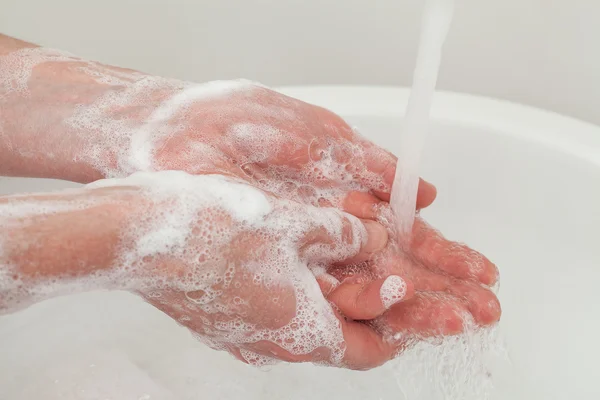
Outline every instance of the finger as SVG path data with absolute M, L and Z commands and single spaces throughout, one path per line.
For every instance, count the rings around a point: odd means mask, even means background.
M 464 328 L 464 316 L 467 312 L 466 307 L 451 296 L 447 296 L 440 294 L 417 293 L 412 299 L 399 304 L 388 311 L 377 321 L 377 325 L 386 332 L 407 334 L 416 336 L 422 338 L 454 335 L 462 332 Z
M 437 196 L 437 191 L 436 187 L 432 184 L 420 178 L 418 186 L 416 204 L 416 209 L 419 210 L 427 207 L 433 203 Z M 380 191 L 374 191 L 375 195 L 383 201 L 388 202 L 390 201 L 390 193 L 387 191 L 384 192 Z
M 451 294 L 458 298 L 463 300 L 469 312 L 473 317 L 476 323 L 483 326 L 490 325 L 499 321 L 501 314 L 501 308 L 499 300 L 494 293 L 487 289 L 469 282 L 456 282 L 448 287 L 447 293 Z
M 385 278 L 363 282 L 355 279 L 351 279 L 340 284 L 327 296 L 328 300 L 335 304 L 344 316 L 356 320 L 364 320 L 373 319 L 381 315 L 387 310 L 396 304 L 412 297 L 414 293 L 414 289 L 411 283 L 406 281 L 401 277 L 397 275 L 392 275 Z
M 432 184 L 420 178 L 417 194 L 416 209 L 419 210 L 427 207 L 432 204 L 437 196 L 437 191 L 436 187 Z
M 364 192 L 352 191 L 345 198 L 342 203 L 344 211 L 359 218 L 366 219 L 376 219 L 378 215 L 378 209 L 382 201 L 371 193 Z
M 368 182 L 373 180 L 372 177 L 360 175 L 363 176 L 362 181 L 365 182 L 377 197 L 384 201 L 389 202 L 391 190 L 395 177 L 397 162 L 397 158 L 392 154 L 374 145 L 367 141 L 363 140 L 363 146 L 370 146 L 366 153 L 366 166 L 368 171 L 381 178 L 381 187 L 374 187 Z M 421 209 L 430 205 L 435 199 L 437 195 L 437 191 L 434 185 L 420 178 L 418 187 L 416 208 Z
M 426 274 L 424 269 L 419 276 L 414 276 L 415 281 L 414 285 L 417 290 L 432 293 L 438 292 L 452 296 L 447 298 L 447 300 L 463 304 L 466 309 L 472 316 L 476 324 L 483 326 L 489 325 L 499 321 L 501 314 L 501 307 L 499 301 L 494 293 L 488 289 L 473 282 L 463 281 L 433 273 Z
M 353 191 L 348 193 L 342 202 L 342 207 L 344 211 L 359 218 L 366 219 L 376 219 L 380 214 L 380 210 L 383 204 L 386 204 L 381 199 L 370 193 L 364 192 Z M 416 209 L 421 209 L 427 207 L 434 201 L 436 194 L 436 190 L 434 186 L 422 180 L 418 190 Z
M 324 297 L 328 297 L 330 293 L 340 285 L 340 281 L 333 276 L 326 272 L 325 268 L 321 267 L 311 269 L 318 283 L 322 293 Z
M 446 239 L 437 231 L 431 227 L 422 218 L 416 218 L 413 230 L 413 236 L 411 244 L 411 252 L 418 261 L 428 268 L 434 270 L 442 271 L 457 278 L 476 280 L 486 285 L 491 286 L 497 281 L 498 275 L 498 271 L 496 267 L 493 263 L 480 253 L 471 249 L 465 245 L 450 241 Z
M 362 221 L 349 214 L 340 211 L 336 209 L 323 209 L 307 206 L 307 213 L 306 218 L 312 218 L 316 227 L 305 234 L 301 241 L 300 253 L 308 262 L 332 264 L 339 262 L 357 262 L 368 259 L 370 255 L 381 250 L 386 246 L 388 238 L 387 230 L 379 223 L 369 220 Z
M 482 286 L 476 282 L 457 279 L 450 276 L 440 274 L 424 268 L 415 267 L 413 268 L 404 268 L 405 278 L 410 279 L 416 291 L 432 293 L 436 292 L 453 296 L 446 299 L 450 301 L 459 302 L 465 306 L 467 311 L 472 315 L 475 322 L 479 325 L 489 325 L 498 321 L 501 314 L 501 309 L 500 304 L 495 294 L 487 288 Z
M 392 359 L 397 352 L 398 344 L 393 344 L 384 340 L 381 335 L 367 325 L 358 322 L 350 321 L 342 321 L 342 328 L 346 345 L 346 350 L 344 356 L 344 365 L 348 368 L 358 370 L 365 370 L 377 367 Z
M 355 256 L 341 260 L 346 264 L 355 264 L 364 262 L 371 258 L 374 254 L 379 252 L 386 247 L 389 238 L 387 229 L 379 223 L 371 220 L 361 220 L 363 225 L 366 230 L 367 239 L 364 241 L 360 250 Z

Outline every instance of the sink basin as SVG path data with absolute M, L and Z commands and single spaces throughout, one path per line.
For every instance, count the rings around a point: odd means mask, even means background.
M 582 399 L 600 398 L 598 359 L 600 355 L 600 292 L 595 284 L 600 281 L 600 127 L 532 108 L 479 97 L 450 93 L 436 93 L 430 133 L 425 149 L 421 175 L 438 186 L 439 197 L 422 215 L 450 238 L 465 242 L 495 260 L 501 271 L 500 299 L 504 308 L 500 326 L 510 361 L 497 378 L 489 398 L 517 400 Z M 262 371 L 240 363 L 225 353 L 215 352 L 196 342 L 186 330 L 136 297 L 123 292 L 92 292 L 52 299 L 15 314 L 0 317 L 0 399 L 20 400 L 39 399 L 312 399 L 391 399 L 396 400 L 433 399 L 406 393 L 394 361 L 373 371 L 357 372 L 306 365 L 277 365 Z M 379 87 L 287 87 L 283 92 L 337 111 L 370 139 L 395 152 L 401 122 L 408 95 L 407 89 Z M 41 191 L 77 186 L 68 182 L 33 179 L 0 178 L 0 194 Z

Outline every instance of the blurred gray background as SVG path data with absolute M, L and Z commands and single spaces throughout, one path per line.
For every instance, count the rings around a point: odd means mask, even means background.
M 243 77 L 274 86 L 296 84 L 341 84 L 410 85 L 424 0 L 53 0 L 0 0 L 0 32 L 49 46 L 62 48 L 92 59 L 158 74 L 198 81 Z M 457 0 L 455 18 L 446 47 L 438 88 L 500 98 L 544 108 L 600 124 L 600 2 L 596 0 Z

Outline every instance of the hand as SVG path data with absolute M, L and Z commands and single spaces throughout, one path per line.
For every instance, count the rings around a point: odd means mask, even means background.
M 79 107 L 65 124 L 72 129 L 86 128 L 87 141 L 80 150 L 80 159 L 98 167 L 107 177 L 123 177 L 138 171 L 181 170 L 193 174 L 219 174 L 237 177 L 278 196 L 320 206 L 335 206 L 366 218 L 374 218 L 376 205 L 388 199 L 397 161 L 392 154 L 363 138 L 337 115 L 327 110 L 286 96 L 259 85 L 244 81 L 213 82 L 198 84 L 169 80 L 131 72 L 120 75 L 127 78 L 115 94 L 112 90 L 89 105 Z M 427 207 L 435 198 L 435 187 L 421 181 L 417 208 Z
M 470 324 L 485 326 L 497 322 L 501 314 L 500 303 L 490 288 L 497 283 L 498 273 L 496 266 L 481 254 L 466 246 L 446 239 L 418 216 L 414 224 L 412 240 L 407 249 L 398 249 L 395 238 L 391 238 L 388 247 L 383 251 L 371 257 L 369 261 L 350 268 L 343 266 L 331 268 L 327 272 L 342 284 L 336 285 L 328 285 L 324 289 L 331 301 L 340 302 L 340 297 L 359 291 L 370 282 L 378 280 L 381 276 L 400 275 L 414 286 L 415 296 L 392 307 L 379 317 L 365 313 L 364 309 L 340 307 L 343 313 L 353 319 L 362 320 L 370 319 L 368 323 L 390 341 L 400 350 L 411 342 L 429 337 L 459 334 Z M 386 208 L 382 214 L 391 217 L 391 211 Z
M 326 110 L 288 97 L 258 85 L 240 81 L 197 84 L 159 77 L 89 61 L 56 50 L 43 48 L 0 35 L 1 72 L 8 84 L 0 89 L 0 123 L 4 140 L 0 141 L 1 175 L 57 178 L 87 183 L 103 177 L 124 177 L 134 172 L 171 169 L 182 170 L 193 174 L 214 173 L 238 177 L 284 198 L 291 198 L 315 205 L 335 205 L 364 218 L 374 218 L 374 205 L 388 200 L 396 163 L 392 155 L 359 136 L 341 118 Z M 423 182 L 419 188 L 417 208 L 428 206 L 435 197 L 435 188 Z M 36 109 L 35 115 L 26 111 Z
M 245 82 L 212 82 L 202 85 L 194 85 L 178 94 L 155 110 L 149 119 L 151 130 L 162 132 L 162 137 L 155 137 L 151 168 L 158 170 L 169 169 L 186 171 L 195 174 L 215 172 L 238 177 L 282 197 L 291 198 L 315 205 L 336 206 L 353 206 L 353 200 L 360 200 L 362 214 L 374 215 L 369 207 L 388 199 L 397 161 L 393 155 L 363 138 L 337 115 L 325 109 L 286 96 L 261 86 Z M 418 208 L 431 204 L 435 196 L 435 188 L 423 182 Z M 205 92 L 216 91 L 215 87 L 224 92 L 207 97 Z M 364 192 L 359 198 L 352 192 Z
M 136 210 L 122 239 L 127 245 L 118 259 L 132 290 L 191 330 L 210 346 L 228 351 L 244 361 L 259 364 L 274 359 L 298 362 L 309 361 L 360 369 L 370 368 L 391 359 L 395 351 L 376 331 L 364 324 L 344 319 L 322 295 L 317 278 L 325 267 L 335 263 L 362 262 L 385 246 L 388 233 L 376 222 L 360 220 L 334 208 L 319 208 L 275 197 L 250 186 L 217 175 L 193 176 L 180 172 L 170 171 L 153 174 L 136 174 L 127 179 L 100 181 L 90 187 L 139 189 L 142 207 Z M 340 307 L 363 303 L 375 306 L 379 315 L 392 305 L 410 297 L 413 291 L 398 277 L 391 278 L 395 285 L 386 284 L 387 278 L 373 282 L 355 299 L 348 297 L 334 303 Z M 394 296 L 393 301 L 387 301 L 381 294 Z

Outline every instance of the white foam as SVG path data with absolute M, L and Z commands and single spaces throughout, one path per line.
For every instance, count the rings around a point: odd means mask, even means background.
M 170 119 L 183 108 L 188 107 L 195 102 L 201 100 L 210 100 L 242 90 L 246 90 L 256 85 L 254 83 L 246 80 L 234 80 L 230 81 L 213 81 L 200 84 L 194 84 L 187 87 L 183 90 L 172 97 L 162 104 L 152 114 L 148 121 L 151 124 L 158 122 L 163 122 Z
M 251 365 L 258 367 L 263 367 L 277 364 L 280 362 L 277 359 L 259 354 L 255 352 L 242 348 L 240 351 L 242 357 Z
M 178 131 L 177 127 L 169 127 L 170 122 L 176 115 L 186 111 L 194 104 L 200 101 L 213 100 L 219 97 L 228 95 L 234 92 L 251 89 L 256 84 L 243 80 L 233 81 L 214 81 L 201 84 L 188 84 L 181 90 L 158 106 L 151 114 L 144 125 L 132 134 L 130 148 L 129 163 L 134 170 L 141 171 L 151 171 L 153 166 L 152 159 L 157 142 L 161 136 L 171 136 Z
M 380 289 L 380 296 L 382 303 L 387 310 L 393 305 L 397 303 L 403 299 L 406 296 L 407 288 L 406 282 L 399 276 L 394 275 L 387 277 Z
M 207 208 L 211 206 L 224 209 L 238 221 L 253 226 L 260 222 L 272 209 L 271 205 L 263 192 L 249 185 L 217 175 L 192 176 L 181 171 L 162 171 L 158 173 L 136 173 L 125 179 L 110 179 L 100 180 L 87 185 L 89 189 L 105 187 L 132 186 L 145 188 L 153 195 L 176 195 L 179 190 L 186 189 L 193 194 L 198 202 L 195 206 Z M 196 223 L 193 219 L 186 220 L 191 224 Z
M 68 53 L 54 49 L 37 47 L 21 49 L 0 57 L 0 100 L 14 94 L 21 96 L 26 96 L 29 94 L 28 83 L 34 68 L 39 64 L 51 62 L 72 62 L 76 60 L 74 56 Z

